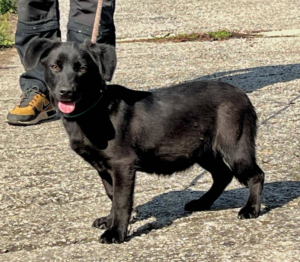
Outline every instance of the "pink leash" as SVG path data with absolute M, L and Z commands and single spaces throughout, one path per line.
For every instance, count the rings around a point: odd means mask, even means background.
M 97 37 L 99 33 L 99 29 L 100 23 L 101 15 L 103 0 L 98 0 L 98 2 L 95 18 L 92 34 L 91 41 L 92 44 L 95 44 L 97 40 Z

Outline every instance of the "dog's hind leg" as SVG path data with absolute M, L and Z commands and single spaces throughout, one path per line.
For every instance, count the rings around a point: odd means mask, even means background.
M 219 107 L 218 112 L 217 131 L 213 146 L 215 152 L 221 155 L 228 166 L 232 170 L 234 175 L 242 185 L 249 187 L 249 197 L 246 206 L 240 210 L 238 217 L 242 219 L 247 218 L 255 218 L 259 215 L 261 202 L 261 196 L 264 180 L 264 173 L 259 167 L 256 162 L 255 150 L 256 127 L 257 117 L 253 107 L 249 101 L 241 101 L 236 104 L 225 104 Z M 248 104 L 245 108 L 245 103 Z
M 234 176 L 238 179 L 239 182 L 249 188 L 249 196 L 248 201 L 245 207 L 241 209 L 238 215 L 239 219 L 255 218 L 259 216 L 261 203 L 261 196 L 263 187 L 264 179 L 264 173 L 256 163 L 254 137 L 248 134 L 253 134 L 253 132 L 244 132 L 241 137 L 239 141 L 232 147 L 228 146 L 227 149 L 223 149 L 223 151 L 227 151 L 226 154 L 226 159 L 228 164 L 233 171 Z
M 225 152 L 227 162 L 233 171 L 234 175 L 238 180 L 242 184 L 249 188 L 249 196 L 248 201 L 245 207 L 241 209 L 238 215 L 239 219 L 255 218 L 259 216 L 261 203 L 261 196 L 263 187 L 264 179 L 264 173 L 256 163 L 255 150 L 255 135 L 256 131 L 253 127 L 254 125 L 251 126 L 244 123 L 244 126 L 242 134 L 239 139 L 235 144 L 231 145 L 223 146 L 223 152 Z
M 107 196 L 109 197 L 112 202 L 113 200 L 113 190 L 112 179 L 110 175 L 110 174 L 105 171 L 106 172 L 99 172 L 99 176 L 101 177 Z M 100 229 L 107 229 L 111 227 L 112 223 L 112 210 L 111 210 L 109 215 L 107 216 L 96 219 L 93 223 L 92 226 Z
M 216 157 L 213 156 L 209 159 L 203 159 L 198 162 L 200 166 L 204 168 L 212 174 L 213 180 L 213 184 L 209 191 L 205 193 L 202 197 L 196 200 L 191 201 L 185 205 L 185 211 L 200 211 L 209 209 L 216 199 L 220 196 L 227 186 L 232 180 L 233 176 L 233 173 L 227 165 L 223 161 L 220 156 L 218 159 L 212 159 Z
M 259 216 L 261 204 L 261 196 L 263 187 L 264 179 L 264 173 L 256 163 L 254 163 L 252 168 L 245 168 L 244 166 L 240 167 L 239 173 L 237 179 L 244 184 L 249 187 L 249 195 L 248 200 L 246 206 L 241 209 L 238 214 L 238 218 L 243 219 L 255 218 Z M 240 177 L 244 174 L 241 172 L 245 172 L 244 176 L 246 179 L 246 181 Z

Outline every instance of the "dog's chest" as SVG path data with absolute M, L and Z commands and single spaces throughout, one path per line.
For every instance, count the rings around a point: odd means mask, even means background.
M 108 158 L 105 152 L 104 148 L 107 148 L 108 143 L 106 139 L 102 138 L 100 134 L 97 136 L 93 134 L 85 132 L 78 125 L 74 124 L 70 125 L 68 123 L 65 127 L 70 139 L 70 145 L 73 150 L 85 160 L 97 169 L 101 166 L 105 165 L 106 159 Z

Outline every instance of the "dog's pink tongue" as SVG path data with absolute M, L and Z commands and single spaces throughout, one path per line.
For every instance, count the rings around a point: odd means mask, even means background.
M 63 113 L 68 114 L 74 111 L 75 107 L 75 102 L 59 102 L 58 105 L 59 110 Z

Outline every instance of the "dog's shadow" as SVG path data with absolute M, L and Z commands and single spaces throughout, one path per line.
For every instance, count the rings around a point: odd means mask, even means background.
M 136 215 L 130 223 L 131 224 L 150 218 L 155 218 L 155 221 L 146 223 L 146 224 L 138 228 L 133 234 L 128 237 L 128 240 L 137 236 L 148 233 L 152 230 L 157 229 L 161 229 L 170 225 L 177 219 L 188 216 L 192 213 L 184 211 L 184 205 L 191 200 L 201 197 L 206 192 L 202 191 L 192 191 L 188 188 L 181 191 L 173 191 L 156 196 L 150 201 L 135 208 Z M 300 196 L 300 181 L 282 181 L 280 182 L 275 182 L 265 183 L 263 194 L 263 207 L 261 215 L 263 215 L 275 209 L 284 205 Z M 240 189 L 226 190 L 213 205 L 210 210 L 201 212 L 209 212 L 228 209 L 241 208 L 246 204 L 248 196 L 248 188 L 238 188 Z

